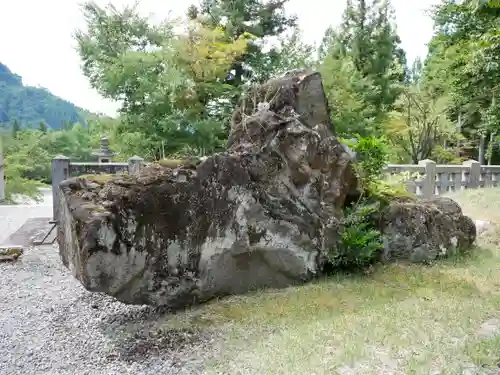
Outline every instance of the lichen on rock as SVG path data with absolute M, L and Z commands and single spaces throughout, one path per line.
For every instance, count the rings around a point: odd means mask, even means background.
M 476 228 L 474 222 L 468 217 L 463 214 L 460 206 L 449 197 L 436 197 L 432 199 L 418 199 L 414 198 L 394 199 L 381 214 L 380 228 L 384 239 L 384 250 L 382 254 L 382 261 L 408 260 L 417 263 L 426 262 L 456 254 L 460 251 L 470 249 L 476 238 Z
M 328 108 L 319 72 L 297 71 L 260 87 L 260 94 L 246 96 L 235 113 L 226 152 L 212 155 L 194 163 L 174 166 L 155 164 L 145 168 L 137 175 L 120 176 L 98 183 L 92 179 L 72 178 L 61 183 L 60 218 L 58 240 L 62 261 L 86 289 L 111 295 L 125 303 L 182 307 L 218 296 L 269 287 L 278 288 L 307 281 L 321 274 L 327 261 L 326 254 L 337 245 L 339 229 L 347 196 L 358 193 L 358 182 L 353 168 L 351 155 L 333 134 Z M 401 228 L 399 211 L 403 212 L 407 207 L 403 205 L 391 207 L 384 217 L 386 234 L 388 240 Z M 396 240 L 389 240 L 387 254 L 395 255 Z M 408 246 L 419 246 L 426 239 L 416 236 Z M 272 96 L 261 96 L 271 90 Z M 438 244 L 449 245 L 444 239 Z M 425 235 L 436 234 L 429 230 Z

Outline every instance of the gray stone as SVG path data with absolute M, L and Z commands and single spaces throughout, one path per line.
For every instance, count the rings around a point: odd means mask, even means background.
M 153 165 L 132 176 L 118 176 L 108 181 L 76 178 L 61 183 L 60 218 L 58 239 L 62 261 L 87 290 L 106 293 L 126 303 L 181 307 L 217 296 L 268 287 L 278 288 L 307 281 L 320 274 L 326 258 L 325 253 L 335 245 L 337 229 L 347 195 L 358 188 L 350 157 L 332 132 L 328 109 L 319 73 L 300 72 L 268 83 L 246 98 L 234 115 L 227 152 L 210 156 L 204 160 L 170 168 L 164 165 Z
M 24 250 L 22 246 L 17 246 L 14 245 L 10 246 L 0 246 L 0 262 L 10 262 L 18 260 L 19 257 L 23 254 Z
M 470 249 L 476 238 L 476 227 L 473 221 L 462 213 L 461 207 L 452 199 L 445 197 L 438 197 L 429 200 L 414 198 L 403 198 L 392 201 L 386 209 L 381 213 L 380 226 L 384 240 L 384 250 L 382 254 L 382 260 L 386 262 L 398 260 L 409 260 L 416 263 L 427 262 L 456 253 L 462 250 Z
M 319 73 L 298 71 L 253 89 L 234 112 L 227 151 L 201 160 L 190 160 L 178 165 L 150 165 L 129 176 L 72 178 L 60 184 L 58 243 L 62 261 L 87 290 L 105 293 L 125 303 L 183 307 L 219 296 L 263 288 L 280 288 L 305 282 L 322 273 L 328 263 L 328 255 L 338 249 L 344 206 L 360 193 L 349 152 L 332 133 L 329 111 Z M 423 200 L 403 199 L 393 201 L 380 214 L 380 227 L 386 244 L 381 259 L 388 261 L 403 259 L 415 262 L 425 262 L 470 246 L 475 240 L 475 224 L 462 214 L 460 207 L 450 199 Z

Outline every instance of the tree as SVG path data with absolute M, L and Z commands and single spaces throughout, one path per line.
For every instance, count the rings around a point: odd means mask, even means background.
M 448 111 L 451 119 L 458 122 L 464 135 L 476 141 L 479 149 L 479 160 L 481 164 L 485 162 L 488 139 L 490 152 L 494 147 L 495 136 L 499 131 L 498 104 L 497 96 L 500 82 L 499 57 L 497 52 L 500 45 L 500 39 L 497 32 L 500 20 L 500 8 L 493 8 L 470 0 L 464 1 L 445 0 L 433 10 L 433 16 L 435 27 L 435 35 L 430 44 L 429 54 L 425 64 L 425 73 L 426 79 L 437 94 L 447 92 L 453 100 Z M 488 157 L 490 164 L 492 159 L 492 151 Z
M 41 133 L 46 134 L 48 130 L 46 123 L 44 121 L 40 121 L 38 125 L 38 129 Z
M 366 96 L 375 91 L 371 80 L 362 76 L 362 75 L 356 68 L 352 60 L 348 58 L 339 58 L 332 56 L 324 58 L 320 67 L 320 72 L 322 73 L 324 89 L 330 106 L 331 119 L 335 128 L 335 132 L 341 136 L 350 137 L 355 134 L 359 134 L 363 136 L 377 133 L 379 126 L 377 122 L 377 111 L 373 104 L 366 100 Z
M 269 46 L 264 43 L 271 37 L 280 37 L 288 29 L 296 27 L 298 19 L 294 16 L 287 16 L 284 10 L 287 0 L 202 0 L 200 6 L 191 5 L 187 13 L 191 19 L 200 21 L 204 26 L 210 29 L 219 29 L 223 30 L 229 42 L 237 40 L 243 35 L 249 34 L 254 37 L 249 43 L 246 51 L 235 61 L 227 72 L 226 82 L 238 87 L 246 81 L 257 82 L 269 79 L 273 72 L 272 68 L 280 58 L 279 54 L 280 44 L 266 51 Z
M 448 98 L 444 97 L 436 97 L 429 94 L 421 84 L 417 84 L 407 86 L 395 104 L 395 110 L 391 111 L 389 119 L 386 123 L 386 132 L 395 147 L 400 148 L 412 163 L 416 164 L 421 160 L 429 159 L 434 152 L 437 146 L 442 145 L 446 141 L 452 141 L 457 132 L 452 123 L 448 118 L 446 112 L 448 104 Z
M 29 136 L 31 131 L 30 130 L 24 131 L 20 130 L 15 137 L 6 133 L 0 135 L 2 138 L 0 141 L 3 145 L 4 158 L 5 198 L 7 203 L 16 203 L 16 199 L 19 195 L 29 197 L 38 200 L 41 196 L 38 189 L 42 184 L 38 181 L 30 178 L 29 173 L 35 170 L 36 166 L 43 158 L 43 153 L 37 146 L 38 139 Z M 50 169 L 50 163 L 46 166 Z
M 119 11 L 112 6 L 101 8 L 93 3 L 86 3 L 83 9 L 87 23 L 87 31 L 77 31 L 76 37 L 83 62 L 83 70 L 93 86 L 105 97 L 122 102 L 121 119 L 114 132 L 123 140 L 123 146 L 130 145 L 128 151 L 156 160 L 164 155 L 177 152 L 190 143 L 203 144 L 204 152 L 211 152 L 223 141 L 214 142 L 211 138 L 204 145 L 205 133 L 200 129 L 201 124 L 211 127 L 220 137 L 225 138 L 224 118 L 228 117 L 227 101 L 234 96 L 234 87 L 224 83 L 229 70 L 246 51 L 250 35 L 245 33 L 228 41 L 226 31 L 217 27 L 210 29 L 195 21 L 191 21 L 182 33 L 174 33 L 175 22 L 168 20 L 158 26 L 151 25 L 146 18 L 140 17 L 134 7 L 127 7 Z
M 18 121 L 19 120 L 14 120 L 12 124 L 12 135 L 15 139 L 16 138 L 18 134 L 21 130 L 21 126 Z
M 302 41 L 302 32 L 297 28 L 290 34 L 286 34 L 282 35 L 277 38 L 276 46 L 267 53 L 269 58 L 261 60 L 261 68 L 267 78 L 275 77 L 296 69 L 315 68 L 317 64 L 316 51 L 314 47 Z
M 387 114 L 393 107 L 395 101 L 407 76 L 405 68 L 406 60 L 404 52 L 399 46 L 400 40 L 394 26 L 394 16 L 389 1 L 373 0 L 369 2 L 365 0 L 349 0 L 341 24 L 337 29 L 331 28 L 326 32 L 319 50 L 321 61 L 321 68 L 324 77 L 336 77 L 336 83 L 327 90 L 347 90 L 346 93 L 328 93 L 329 97 L 339 97 L 346 96 L 350 98 L 351 108 L 339 108 L 339 111 L 355 110 L 363 114 L 361 119 L 356 119 L 357 125 L 351 120 L 344 124 L 339 124 L 340 128 L 346 133 L 358 132 L 362 135 L 379 134 Z M 342 75 L 348 73 L 349 77 L 339 76 L 339 67 Z

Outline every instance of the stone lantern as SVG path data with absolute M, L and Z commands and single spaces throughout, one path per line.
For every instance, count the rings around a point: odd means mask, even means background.
M 100 150 L 93 152 L 93 156 L 97 156 L 99 164 L 103 163 L 107 163 L 111 162 L 112 158 L 115 154 L 109 147 L 109 141 L 107 137 L 103 137 L 101 140 L 100 145 Z

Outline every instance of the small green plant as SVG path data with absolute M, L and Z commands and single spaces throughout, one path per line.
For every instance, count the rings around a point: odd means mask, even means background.
M 434 148 L 430 158 L 435 161 L 439 164 L 461 164 L 467 159 L 457 155 L 456 149 L 447 149 L 440 145 L 439 145 Z
M 340 242 L 338 248 L 333 251 L 329 254 L 329 261 L 333 267 L 352 267 L 359 268 L 367 265 L 373 262 L 376 258 L 383 246 L 381 231 L 376 228 L 375 221 L 381 206 L 380 202 L 376 201 L 368 202 L 366 199 L 345 210 L 345 215 L 342 223 L 343 227 L 340 233 Z
M 388 144 L 385 138 L 372 136 L 368 137 L 362 137 L 358 135 L 352 140 L 343 140 L 347 145 L 356 152 L 356 168 L 358 173 L 363 180 L 368 181 L 379 178 L 383 175 L 384 169 L 388 161 L 389 155 L 387 144 Z
M 357 135 L 355 139 L 349 140 L 341 140 L 356 153 L 356 160 L 354 167 L 359 181 L 359 185 L 361 192 L 361 198 L 366 197 L 370 197 L 385 201 L 391 197 L 408 195 L 403 183 L 405 176 L 400 176 L 404 178 L 398 182 L 394 178 L 387 180 L 384 171 L 389 159 L 390 153 L 388 147 L 388 141 L 383 137 L 377 137 L 373 136 L 367 137 L 362 137 Z
M 343 222 L 343 227 L 340 233 L 340 239 L 338 247 L 330 252 L 329 257 L 330 263 L 334 268 L 343 267 L 341 268 L 351 267 L 360 268 L 373 262 L 383 247 L 382 235 L 376 223 L 379 213 L 387 203 L 390 197 L 397 195 L 404 195 L 406 191 L 401 183 L 395 185 L 393 180 L 389 181 L 385 180 L 385 168 L 389 159 L 387 143 L 384 137 L 379 138 L 374 136 L 366 137 L 357 136 L 354 140 L 344 140 L 345 144 L 356 153 L 355 171 L 359 180 L 360 199 L 350 207 L 345 208 Z

